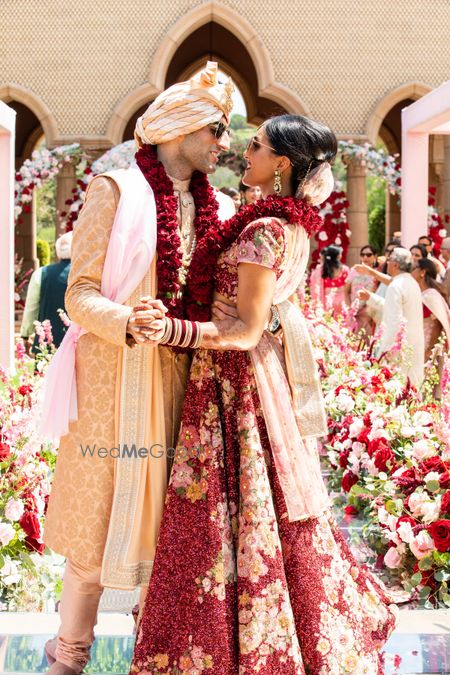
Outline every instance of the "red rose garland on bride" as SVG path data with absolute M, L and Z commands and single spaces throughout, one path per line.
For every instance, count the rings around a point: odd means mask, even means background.
M 265 217 L 284 218 L 288 223 L 302 225 L 310 237 L 322 227 L 322 220 L 317 208 L 310 206 L 304 201 L 291 197 L 269 196 L 245 207 L 229 220 L 221 223 L 217 215 L 218 207 L 213 189 L 204 173 L 194 172 L 189 187 L 194 199 L 196 215 L 194 221 L 197 243 L 188 272 L 183 294 L 179 276 L 182 263 L 181 244 L 176 216 L 177 200 L 173 193 L 173 185 L 162 163 L 158 160 L 154 146 L 146 145 L 136 153 L 136 162 L 154 192 L 157 215 L 157 258 L 158 296 L 168 308 L 170 317 L 187 318 L 192 321 L 206 321 L 210 319 L 214 288 L 214 275 L 219 255 L 230 247 L 245 227 L 255 220 Z

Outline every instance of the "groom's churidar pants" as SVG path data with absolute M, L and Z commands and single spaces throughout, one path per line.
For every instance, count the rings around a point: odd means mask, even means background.
M 60 603 L 60 627 L 55 655 L 56 660 L 80 673 L 86 665 L 90 656 L 90 648 L 94 639 L 94 627 L 97 621 L 98 606 L 104 587 L 100 585 L 101 566 L 87 566 L 72 560 L 67 560 Z M 175 354 L 170 350 L 164 349 L 160 351 L 164 390 L 164 408 L 166 427 L 166 441 L 168 447 L 175 447 L 178 437 L 182 411 L 182 406 L 191 360 L 188 354 Z M 142 587 L 139 604 L 141 611 L 145 600 L 147 587 Z

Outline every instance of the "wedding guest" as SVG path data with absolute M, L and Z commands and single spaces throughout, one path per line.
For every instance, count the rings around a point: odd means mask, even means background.
M 359 298 L 368 302 L 368 308 L 374 308 L 375 314 L 382 308 L 382 322 L 384 329 L 378 349 L 379 354 L 389 354 L 395 343 L 402 324 L 405 324 L 407 353 L 402 361 L 402 371 L 415 386 L 420 386 L 423 380 L 424 372 L 424 338 L 422 300 L 420 289 L 417 283 L 410 273 L 412 266 L 412 254 L 406 249 L 398 247 L 393 250 L 388 259 L 387 271 L 391 279 L 384 299 L 366 290 L 359 291 Z
M 346 287 L 349 274 L 349 267 L 342 263 L 342 247 L 333 244 L 326 247 L 320 252 L 321 258 L 321 263 L 312 271 L 310 279 L 310 286 L 311 298 L 315 301 L 319 301 L 326 309 L 331 311 L 334 316 L 341 314 L 344 306 L 350 305 L 350 297 Z
M 51 325 L 54 345 L 58 348 L 62 341 L 67 328 L 60 318 L 58 310 L 65 310 L 64 299 L 70 270 L 71 256 L 72 231 L 64 234 L 56 240 L 55 245 L 56 255 L 59 261 L 39 268 L 33 272 L 29 282 L 21 328 L 21 335 L 27 346 L 29 337 L 35 332 L 34 321 L 40 321 L 49 320 Z M 31 350 L 34 354 L 39 351 L 38 335 L 35 335 Z
M 346 291 L 350 299 L 350 304 L 356 307 L 355 319 L 357 332 L 362 331 L 365 338 L 373 334 L 375 323 L 373 319 L 367 311 L 366 302 L 358 299 L 358 290 L 365 289 L 374 292 L 377 286 L 377 279 L 367 271 L 366 268 L 377 269 L 377 255 L 375 249 L 369 245 L 361 247 L 360 254 L 360 265 L 356 265 L 351 269 L 347 280 Z
M 450 312 L 448 302 L 442 289 L 442 285 L 437 282 L 437 271 L 433 262 L 429 258 L 418 260 L 417 266 L 412 270 L 412 275 L 419 285 L 422 293 L 424 323 L 425 345 L 425 361 L 429 360 L 433 349 L 444 332 L 446 340 L 445 345 L 447 351 L 450 344 L 450 325 L 449 316 Z
M 240 208 L 241 204 L 241 199 L 240 194 L 238 190 L 232 187 L 222 187 L 219 191 L 230 197 L 233 201 L 235 205 L 237 212 Z
M 449 301 L 450 295 L 450 236 L 443 239 L 441 247 L 441 256 L 445 263 L 446 267 L 442 283 L 442 289 L 448 302 Z
M 240 196 L 240 201 L 241 207 L 246 205 L 255 203 L 257 200 L 261 199 L 262 195 L 261 188 L 258 186 L 247 186 L 241 181 L 239 186 Z
M 413 260 L 413 267 L 417 266 L 418 261 L 422 259 L 426 259 L 428 257 L 428 253 L 424 245 L 420 244 L 416 244 L 411 247 L 410 250 Z
M 433 255 L 434 243 L 432 239 L 427 235 L 419 237 L 418 243 L 423 245 L 426 249 L 427 253 L 427 256 L 436 266 L 437 271 L 439 279 L 442 279 L 445 273 L 445 268 L 443 264 Z

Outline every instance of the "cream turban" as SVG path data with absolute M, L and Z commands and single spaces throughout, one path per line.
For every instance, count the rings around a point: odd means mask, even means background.
M 193 132 L 207 125 L 220 120 L 223 115 L 228 119 L 232 108 L 232 100 L 231 95 L 235 87 L 230 78 L 226 84 L 218 83 L 218 64 L 214 62 L 207 62 L 206 68 L 189 81 L 178 83 L 172 86 L 160 94 L 137 121 L 136 125 L 135 134 L 142 143 L 156 145 Z
M 71 257 L 72 233 L 72 231 L 66 233 L 61 236 L 56 240 L 55 245 L 56 254 L 59 259 L 70 259 Z

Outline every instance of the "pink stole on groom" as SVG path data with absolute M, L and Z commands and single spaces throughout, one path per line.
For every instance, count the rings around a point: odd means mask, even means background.
M 152 190 L 139 168 L 134 164 L 128 169 L 111 172 L 111 177 L 120 172 L 120 182 L 126 189 L 122 190 L 109 242 L 102 275 L 101 294 L 113 302 L 123 304 L 142 280 L 148 271 L 155 254 L 157 234 L 156 223 L 156 208 Z M 72 322 L 61 344 L 53 358 L 47 370 L 44 383 L 44 397 L 40 427 L 43 436 L 56 440 L 69 432 L 69 422 L 77 420 L 78 415 L 75 360 L 76 347 L 79 337 L 87 332 L 82 327 Z

